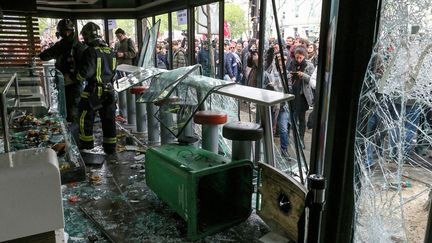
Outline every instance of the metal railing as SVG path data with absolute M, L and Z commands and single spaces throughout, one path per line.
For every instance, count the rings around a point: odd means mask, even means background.
M 15 83 L 15 107 L 19 106 L 19 88 L 18 84 L 17 73 L 14 73 L 14 74 L 8 82 L 4 88 L 1 94 L 1 117 L 3 125 L 4 145 L 4 149 L 5 153 L 11 152 L 10 151 L 10 147 L 9 128 L 9 122 L 7 118 L 7 105 L 8 103 L 7 98 L 7 94 L 14 81 Z

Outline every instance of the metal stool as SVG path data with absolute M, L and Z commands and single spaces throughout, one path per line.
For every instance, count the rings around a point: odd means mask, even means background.
M 132 92 L 127 92 L 126 96 L 127 98 L 127 118 L 128 124 L 133 125 L 135 125 L 136 121 L 136 108 L 135 94 L 131 93 Z
M 147 125 L 147 121 L 146 104 L 144 103 L 136 103 L 136 124 L 137 132 L 142 132 L 140 133 L 146 132 Z M 135 86 L 129 89 L 130 93 L 135 95 L 136 96 L 143 94 L 148 88 L 149 87 L 141 86 Z
M 227 114 L 223 112 L 207 110 L 208 111 L 199 111 L 195 114 L 194 118 L 194 122 L 202 125 L 202 148 L 211 152 L 218 153 L 218 140 L 219 134 L 218 125 L 226 124 L 227 120 Z
M 263 129 L 259 124 L 247 122 L 241 122 L 237 121 L 233 122 L 224 125 L 223 130 L 223 137 L 232 140 L 232 160 L 239 160 L 246 159 L 251 160 L 251 149 L 252 141 L 260 140 L 263 136 Z
M 171 143 L 175 141 L 176 137 L 171 133 L 167 127 L 172 127 L 174 124 L 173 116 L 171 112 L 162 110 L 161 107 L 164 105 L 173 103 L 178 102 L 179 98 L 177 97 L 171 97 L 158 101 L 154 103 L 155 105 L 160 107 L 159 113 L 159 117 L 160 121 L 164 124 L 160 126 L 161 131 L 160 132 L 161 143 L 162 145 Z
M 146 103 L 147 119 L 148 117 L 147 123 L 148 143 L 149 144 L 156 144 L 160 142 L 160 136 L 159 138 L 160 129 L 160 125 L 158 121 L 155 116 L 157 110 L 156 109 L 156 105 L 151 102 Z

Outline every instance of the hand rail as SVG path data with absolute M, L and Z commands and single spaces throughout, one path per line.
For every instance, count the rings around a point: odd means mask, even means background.
M 15 81 L 15 95 L 16 101 L 19 105 L 19 88 L 18 84 L 17 73 L 14 73 L 14 74 L 4 88 L 1 94 L 1 117 L 3 125 L 4 143 L 4 149 L 5 153 L 11 152 L 10 151 L 10 144 L 9 131 L 7 115 L 7 99 L 6 95 L 11 87 L 13 82 Z

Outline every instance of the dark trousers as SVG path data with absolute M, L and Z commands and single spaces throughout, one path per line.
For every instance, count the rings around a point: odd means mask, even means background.
M 303 143 L 304 139 L 306 124 L 306 117 L 305 119 L 306 114 L 306 110 L 300 109 L 294 111 L 294 117 L 297 122 L 298 122 L 299 134 L 302 141 Z
M 94 117 L 95 119 L 96 112 L 98 112 L 102 123 L 103 139 L 103 148 L 106 153 L 112 153 L 115 151 L 116 143 L 116 135 L 115 112 L 116 108 L 115 103 L 114 92 L 108 94 L 104 94 L 104 98 L 102 99 L 101 106 L 96 109 L 92 108 L 95 107 L 90 103 L 89 99 L 82 96 L 79 107 L 80 108 L 79 127 L 79 134 L 80 148 L 85 149 L 90 149 L 94 147 L 93 133 Z
M 303 94 L 299 94 L 295 97 L 294 102 L 294 111 L 293 113 L 295 121 L 298 123 L 299 133 L 300 137 L 303 143 L 305 133 L 306 125 L 306 111 L 308 110 L 309 106 L 305 97 Z
M 80 95 L 82 91 L 82 86 L 81 84 L 77 82 L 78 83 L 73 83 L 65 86 L 65 91 L 66 107 L 67 115 L 66 120 L 69 122 L 76 122 L 78 121 L 79 109 L 78 107 L 80 99 Z

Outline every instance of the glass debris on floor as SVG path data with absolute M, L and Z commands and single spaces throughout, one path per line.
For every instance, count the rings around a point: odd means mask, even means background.
M 127 138 L 120 130 L 118 147 L 125 149 L 113 156 L 106 156 L 106 162 L 101 166 L 88 167 L 87 182 L 74 183 L 63 186 L 63 202 L 65 210 L 65 231 L 69 236 L 69 242 L 88 242 L 90 237 L 96 237 L 103 242 L 189 242 L 186 238 L 187 226 L 186 222 L 158 198 L 145 184 L 145 153 L 134 144 L 125 144 Z M 204 238 L 197 242 L 257 242 L 260 237 L 270 231 L 260 218 L 253 213 L 247 221 L 221 232 Z

